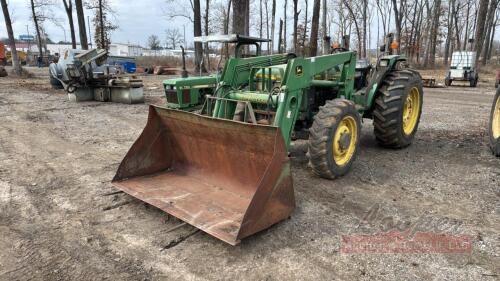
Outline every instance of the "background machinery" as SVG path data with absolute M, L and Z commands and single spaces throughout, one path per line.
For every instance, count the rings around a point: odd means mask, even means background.
M 144 102 L 143 87 L 142 80 L 133 76 L 116 74 L 119 72 L 123 73 L 123 71 L 117 71 L 116 66 L 106 64 L 108 57 L 107 51 L 100 49 L 93 49 L 88 51 L 80 50 L 69 50 L 65 52 L 63 57 L 54 60 L 49 67 L 49 74 L 51 84 L 56 87 L 60 85 L 66 90 L 71 101 L 90 101 L 90 100 L 115 102 L 131 104 Z
M 234 58 L 227 61 L 213 95 L 207 96 L 199 113 L 155 106 L 151 106 L 147 125 L 121 163 L 113 180 L 114 186 L 181 219 L 186 222 L 232 245 L 237 244 L 245 237 L 262 230 L 290 216 L 295 204 L 288 152 L 292 139 L 307 138 L 309 163 L 314 173 L 324 178 L 333 179 L 348 172 L 358 152 L 362 118 L 373 118 L 374 132 L 377 140 L 382 146 L 396 148 L 406 147 L 411 143 L 417 130 L 422 108 L 423 95 L 421 78 L 417 72 L 408 68 L 404 57 L 388 54 L 380 57 L 364 87 L 355 89 L 356 52 L 344 51 L 318 57 L 304 58 L 289 54 L 281 54 L 248 58 Z

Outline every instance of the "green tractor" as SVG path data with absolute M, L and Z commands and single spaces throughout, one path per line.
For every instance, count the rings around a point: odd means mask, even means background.
M 183 54 L 183 66 L 184 74 L 182 78 L 168 79 L 163 81 L 164 88 L 167 101 L 167 107 L 189 111 L 194 111 L 199 110 L 205 101 L 205 96 L 213 94 L 216 88 L 221 73 L 217 73 L 212 75 L 187 77 L 187 73 L 185 70 L 185 58 Z M 261 48 L 260 44 L 263 42 L 270 42 L 270 39 L 257 38 L 235 34 L 230 35 L 215 35 L 195 37 L 194 41 L 206 44 L 216 42 L 226 44 L 227 50 L 229 49 L 229 44 L 234 45 L 234 58 L 240 58 L 247 55 L 243 52 L 252 46 L 255 46 L 255 56 L 261 56 Z M 223 56 L 221 54 L 217 69 L 219 69 Z
M 114 186 L 232 245 L 238 244 L 242 239 L 289 217 L 295 206 L 289 155 L 291 140 L 307 137 L 309 162 L 313 172 L 321 177 L 332 179 L 345 175 L 349 170 L 358 152 L 361 135 L 361 118 L 373 119 L 375 139 L 384 147 L 399 148 L 408 146 L 414 138 L 420 120 L 423 98 L 422 81 L 419 73 L 409 68 L 404 57 L 387 52 L 380 57 L 365 83 L 355 83 L 356 53 L 348 50 L 327 55 L 307 58 L 286 54 L 231 59 L 226 63 L 213 94 L 206 97 L 201 109 L 197 113 L 151 105 L 147 125 L 121 163 L 113 180 Z

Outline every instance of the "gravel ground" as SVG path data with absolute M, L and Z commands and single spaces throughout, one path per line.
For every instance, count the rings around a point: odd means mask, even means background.
M 110 182 L 121 160 L 144 126 L 147 116 L 147 105 L 126 105 L 94 102 L 70 103 L 63 92 L 49 89 L 45 70 L 31 69 L 37 76 L 31 80 L 0 78 L 0 280 L 156 280 L 160 279 L 179 280 L 279 280 L 288 279 L 311 280 L 325 279 L 354 280 L 498 280 L 500 273 L 500 160 L 492 156 L 487 147 L 487 122 L 494 91 L 491 83 L 481 82 L 478 88 L 457 87 L 425 89 L 423 115 L 414 144 L 403 150 L 381 149 L 375 142 L 371 121 L 364 120 L 360 153 L 350 173 L 341 179 L 330 181 L 313 176 L 307 166 L 305 141 L 296 141 L 292 147 L 292 169 L 297 207 L 291 218 L 245 240 L 237 247 L 230 246 L 187 225 L 169 232 L 180 221 L 123 193 L 116 193 Z M 449 254 L 439 253 L 365 253 L 349 254 L 341 251 L 342 235 L 372 234 L 417 225 L 421 231 L 465 235 L 472 240 L 471 252 Z M 149 102 L 161 102 L 160 77 L 147 76 L 145 82 Z

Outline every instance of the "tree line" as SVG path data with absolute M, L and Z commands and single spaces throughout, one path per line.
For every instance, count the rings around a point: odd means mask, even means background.
M 452 52 L 456 50 L 468 50 L 477 52 L 477 58 L 483 66 L 496 51 L 494 39 L 500 19 L 499 0 L 298 0 L 191 0 L 187 1 L 165 0 L 164 14 L 169 21 L 177 17 L 187 18 L 192 25 L 194 36 L 235 33 L 273 39 L 267 46 L 268 52 L 293 52 L 299 55 L 310 56 L 327 53 L 332 42 L 340 41 L 343 36 L 350 35 L 352 48 L 357 51 L 359 57 L 371 56 L 388 33 L 394 33 L 399 43 L 400 52 L 406 55 L 410 61 L 423 67 L 435 67 L 436 57 L 440 57 L 445 65 L 449 62 Z M 31 11 L 31 18 L 35 27 L 39 55 L 43 57 L 44 41 L 47 37 L 43 28 L 48 21 L 60 24 L 51 13 L 52 7 L 59 5 L 63 7 L 66 12 L 73 47 L 77 48 L 76 28 L 78 28 L 80 48 L 89 49 L 88 28 L 83 8 L 93 10 L 94 40 L 98 48 L 108 49 L 110 42 L 110 32 L 117 28 L 112 19 L 114 13 L 108 0 L 40 0 L 29 0 L 28 5 Z M 11 47 L 15 43 L 13 35 L 7 0 L 1 0 L 2 8 Z M 208 46 L 198 42 L 194 44 L 195 50 L 195 65 L 200 66 L 203 59 L 203 48 L 208 59 Z M 182 42 L 180 33 L 174 27 L 166 31 L 167 39 L 174 48 Z M 150 39 L 148 44 L 159 45 L 158 37 Z M 75 22 L 72 16 L 75 8 L 77 17 Z M 280 18 L 276 17 L 280 10 Z
M 186 6 L 179 5 L 179 1 L 166 0 L 166 14 L 168 18 L 183 17 L 189 19 L 194 25 L 194 36 L 207 35 L 211 33 L 221 34 L 236 33 L 274 39 L 267 47 L 269 54 L 276 51 L 291 52 L 306 56 L 312 56 L 328 53 L 331 42 L 338 42 L 346 35 L 351 35 L 351 48 L 357 51 L 359 58 L 373 55 L 387 34 L 394 33 L 399 45 L 399 51 L 407 56 L 411 62 L 422 67 L 435 67 L 437 57 L 442 58 L 442 63 L 446 65 L 450 61 L 453 51 L 477 51 L 477 58 L 483 66 L 496 51 L 494 41 L 497 26 L 500 22 L 499 0 L 315 0 L 194 0 L 184 1 Z M 200 60 L 203 46 L 195 45 L 198 62 Z M 276 17 L 276 11 L 280 11 L 280 18 Z

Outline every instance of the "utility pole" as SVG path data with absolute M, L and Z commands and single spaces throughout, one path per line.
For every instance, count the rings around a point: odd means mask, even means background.
M 28 41 L 28 48 L 27 53 L 29 59 L 30 49 L 30 40 L 31 42 L 29 35 L 30 37 L 29 32 L 29 25 L 26 25 L 27 33 L 28 39 L 27 37 Z

